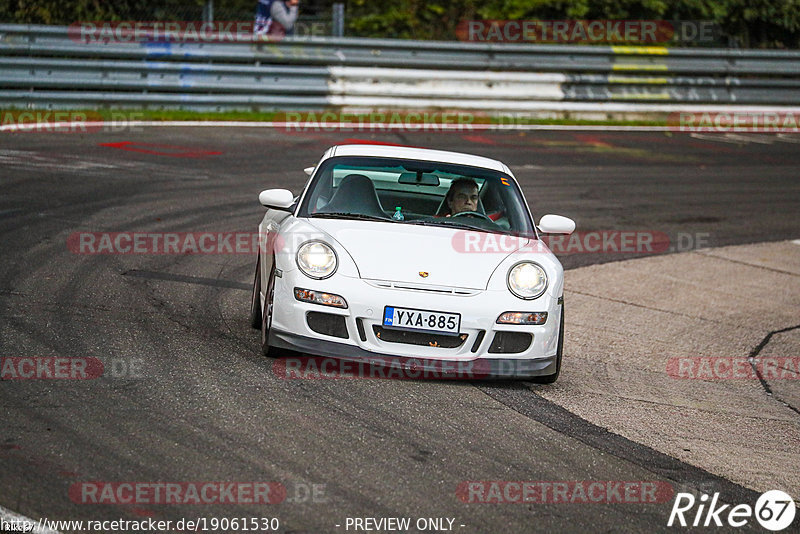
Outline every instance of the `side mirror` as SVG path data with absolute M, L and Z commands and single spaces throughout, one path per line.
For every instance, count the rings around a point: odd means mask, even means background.
M 313 173 L 315 169 L 315 168 L 313 165 L 312 167 L 308 167 L 304 169 L 304 172 L 309 176 L 311 176 Z
M 279 210 L 288 211 L 294 202 L 294 196 L 291 191 L 284 189 L 271 189 L 262 191 L 259 195 L 259 202 L 265 207 Z
M 538 226 L 539 230 L 543 233 L 550 234 L 570 234 L 574 231 L 576 226 L 574 221 L 569 218 L 557 215 L 547 214 L 542 217 Z

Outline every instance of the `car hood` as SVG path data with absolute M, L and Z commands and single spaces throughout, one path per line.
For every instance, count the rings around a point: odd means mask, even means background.
M 505 258 L 527 243 L 526 239 L 510 239 L 501 246 L 493 247 L 490 241 L 502 239 L 501 235 L 450 228 L 378 222 L 312 218 L 307 221 L 319 230 L 331 236 L 353 258 L 362 279 L 381 280 L 438 286 L 485 289 L 493 272 Z M 480 252 L 464 250 L 463 242 L 476 243 L 475 239 L 488 246 L 470 248 L 482 248 Z

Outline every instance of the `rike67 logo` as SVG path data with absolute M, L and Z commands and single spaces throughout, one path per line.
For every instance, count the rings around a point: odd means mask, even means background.
M 677 494 L 666 526 L 697 527 L 726 526 L 738 528 L 747 525 L 753 517 L 764 528 L 771 531 L 781 531 L 790 526 L 795 518 L 796 510 L 794 500 L 786 493 L 779 490 L 771 490 L 762 494 L 757 500 L 754 508 L 747 504 L 739 504 L 732 507 L 728 504 L 719 504 L 719 493 L 714 493 L 709 502 L 709 495 L 703 493 L 697 500 L 693 494 L 681 492 Z

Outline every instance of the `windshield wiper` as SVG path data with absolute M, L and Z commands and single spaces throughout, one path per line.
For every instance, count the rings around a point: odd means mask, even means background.
M 325 212 L 319 213 L 311 214 L 311 218 L 347 219 L 352 219 L 367 220 L 387 222 L 395 222 L 388 217 L 384 218 L 370 215 L 354 213 L 334 212 L 329 213 Z

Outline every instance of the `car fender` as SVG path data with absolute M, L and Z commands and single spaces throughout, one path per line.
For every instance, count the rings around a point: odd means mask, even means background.
M 558 259 L 544 246 L 538 246 L 539 241 L 531 241 L 529 244 L 510 254 L 501 261 L 490 278 L 487 290 L 492 291 L 509 291 L 507 283 L 507 275 L 512 266 L 523 261 L 530 261 L 542 266 L 548 278 L 548 286 L 544 293 L 553 298 L 557 298 L 563 295 L 564 273 L 563 267 Z
M 278 231 L 275 250 L 276 264 L 282 271 L 289 273 L 299 269 L 296 262 L 296 255 L 301 245 L 309 241 L 317 240 L 325 242 L 335 251 L 338 261 L 338 267 L 332 278 L 343 276 L 354 278 L 361 278 L 356 263 L 346 248 L 329 234 L 313 226 L 303 219 L 291 216 L 283 220 Z

